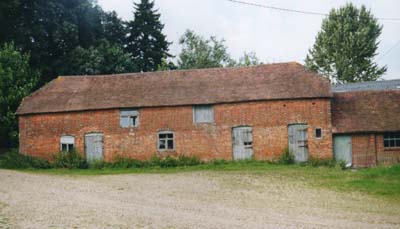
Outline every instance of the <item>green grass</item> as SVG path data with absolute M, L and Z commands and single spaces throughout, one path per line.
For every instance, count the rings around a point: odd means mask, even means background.
M 27 169 L 21 170 L 29 172 L 59 175 L 84 176 L 122 174 L 154 173 L 159 174 L 177 173 L 198 171 L 243 173 L 260 176 L 267 175 L 272 175 L 287 178 L 281 182 L 292 182 L 301 181 L 314 187 L 319 188 L 325 188 L 338 191 L 348 192 L 350 191 L 364 193 L 379 197 L 387 198 L 391 200 L 400 201 L 400 165 L 396 165 L 391 167 L 379 167 L 356 170 L 343 170 L 338 167 L 316 167 L 304 165 L 281 165 L 258 161 L 245 161 L 243 162 L 232 162 L 217 164 L 203 164 L 195 166 L 160 168 L 162 167 L 132 168 L 125 169 L 119 168 L 85 169 Z

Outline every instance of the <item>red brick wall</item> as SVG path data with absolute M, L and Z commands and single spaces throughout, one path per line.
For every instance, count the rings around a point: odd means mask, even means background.
M 389 165 L 394 164 L 400 162 L 400 148 L 392 149 L 384 148 L 383 141 L 383 134 L 378 134 L 372 133 L 370 134 L 356 134 L 352 135 L 352 143 L 353 163 L 353 167 L 359 168 L 360 167 L 368 167 L 378 165 Z
M 65 135 L 75 136 L 75 145 L 80 152 L 84 152 L 84 134 L 94 132 L 102 132 L 104 137 L 104 156 L 106 160 L 111 160 L 117 154 L 140 159 L 147 159 L 154 155 L 176 155 L 181 154 L 198 156 L 204 160 L 216 158 L 232 159 L 232 145 L 231 136 L 232 128 L 236 126 L 249 126 L 253 127 L 254 154 L 256 159 L 274 159 L 280 156 L 287 144 L 287 125 L 294 123 L 308 123 L 309 155 L 316 157 L 332 157 L 331 111 L 329 99 L 311 99 L 303 100 L 269 101 L 214 105 L 215 123 L 211 124 L 194 124 L 192 116 L 192 106 L 156 108 L 145 108 L 139 109 L 139 128 L 121 128 L 119 124 L 119 110 L 106 110 L 62 113 L 29 115 L 19 117 L 20 138 L 20 153 L 47 158 L 53 153 L 58 152 L 60 147 L 60 136 Z M 172 130 L 175 134 L 176 151 L 167 153 L 157 151 L 157 133 L 161 130 Z M 318 127 L 323 129 L 323 139 L 316 139 L 314 131 Z

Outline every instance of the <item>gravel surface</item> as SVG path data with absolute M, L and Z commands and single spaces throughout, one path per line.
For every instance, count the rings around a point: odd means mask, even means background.
M 242 172 L 219 172 L 215 171 L 197 172 L 185 172 L 170 174 L 139 174 L 92 176 L 75 176 L 34 174 L 0 169 L 0 228 L 264 228 L 269 227 L 278 228 L 297 227 L 368 228 L 400 228 L 400 203 L 393 203 L 361 194 L 336 192 L 324 189 L 312 188 L 298 181 L 271 174 L 258 174 Z

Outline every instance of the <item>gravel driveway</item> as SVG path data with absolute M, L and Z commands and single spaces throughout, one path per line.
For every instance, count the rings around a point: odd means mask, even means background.
M 167 228 L 225 228 L 308 227 L 359 228 L 400 228 L 400 204 L 388 202 L 359 194 L 340 193 L 323 189 L 312 188 L 300 182 L 270 174 L 255 174 L 243 172 L 185 172 L 170 174 L 139 174 L 92 176 L 71 176 L 34 174 L 4 170 L 0 170 L 0 228 Z

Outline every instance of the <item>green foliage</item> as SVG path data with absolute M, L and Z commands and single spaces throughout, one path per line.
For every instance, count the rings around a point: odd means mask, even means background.
M 113 45 L 117 45 L 118 47 L 123 48 L 126 43 L 127 43 L 126 36 L 128 33 L 127 23 L 118 17 L 117 13 L 114 11 L 110 12 L 107 12 L 103 13 L 102 22 L 102 24 L 104 28 L 104 39 Z
M 116 156 L 111 164 L 111 167 L 114 168 L 142 168 L 151 166 L 149 161 L 143 161 L 120 156 Z
M 347 163 L 343 160 L 338 161 L 336 162 L 339 167 L 343 170 L 347 169 L 348 167 L 347 168 Z
M 194 69 L 222 67 L 245 66 L 249 66 L 261 64 L 256 56 L 255 52 L 244 53 L 242 57 L 240 57 L 239 61 L 235 61 L 230 55 L 225 44 L 225 40 L 218 40 L 216 37 L 212 36 L 208 39 L 194 33 L 194 31 L 188 30 L 182 35 L 178 43 L 182 46 L 182 50 L 179 55 L 178 64 L 178 69 Z
M 240 57 L 238 62 L 233 65 L 238 66 L 244 66 L 242 67 L 249 66 L 253 66 L 257 65 L 262 64 L 259 60 L 255 53 L 253 52 L 248 52 L 250 53 L 245 52 L 242 57 Z
M 166 157 L 160 161 L 160 167 L 163 168 L 172 167 L 176 167 L 180 164 L 178 164 L 178 160 L 176 158 L 169 156 Z
M 201 164 L 201 162 L 199 158 L 195 156 L 190 156 L 180 155 L 177 159 L 178 165 L 181 166 L 193 166 Z
M 91 169 L 102 169 L 110 167 L 112 167 L 110 163 L 105 162 L 102 160 L 97 160 L 93 161 L 92 160 L 89 164 L 88 162 L 88 168 Z
M 81 169 L 85 169 L 88 168 L 88 164 L 86 161 L 78 151 L 74 150 L 70 151 L 72 152 L 60 152 L 54 155 L 54 162 L 53 164 L 55 168 Z
M 336 161 L 334 159 L 330 158 L 323 158 L 309 157 L 307 164 L 308 164 L 314 167 L 319 167 L 323 166 L 328 167 L 335 167 L 336 163 Z
M 163 58 L 160 65 L 157 67 L 157 71 L 163 71 L 172 70 L 176 70 L 178 67 L 171 61 L 166 60 L 168 59 Z
M 162 32 L 164 26 L 160 21 L 160 15 L 154 8 L 154 2 L 150 0 L 141 0 L 140 3 L 134 3 L 135 5 L 134 20 L 129 22 L 128 25 L 129 35 L 127 39 L 127 46 L 126 48 L 127 52 L 131 54 L 132 60 L 136 65 L 137 69 L 135 70 L 144 72 L 151 71 L 156 71 L 161 64 L 163 59 L 172 56 L 168 53 L 170 44 L 167 40 L 166 37 Z
M 287 165 L 290 164 L 294 164 L 295 162 L 295 157 L 293 153 L 287 148 L 285 148 L 281 156 L 278 161 L 278 163 Z
M 16 147 L 18 140 L 18 129 L 17 118 L 15 113 L 23 97 L 27 96 L 35 86 L 38 80 L 38 72 L 33 70 L 29 66 L 29 62 L 30 58 L 29 54 L 22 54 L 12 43 L 0 47 L 0 149 L 2 146 L 11 147 Z
M 179 69 L 207 68 L 219 67 L 223 67 L 227 66 L 234 65 L 234 60 L 230 56 L 224 43 L 224 40 L 217 40 L 217 38 L 212 36 L 208 40 L 199 35 L 195 34 L 195 31 L 187 30 L 184 34 L 179 40 L 179 44 L 182 45 L 182 50 L 179 56 L 178 65 Z
M 71 67 L 69 64 L 74 56 L 70 53 L 79 47 L 85 50 L 93 47 L 97 48 L 103 40 L 107 40 L 112 46 L 116 46 L 121 50 L 126 44 L 126 34 L 128 33 L 126 23 L 118 17 L 115 12 L 104 12 L 97 4 L 95 0 L 70 0 L 66 1 L 54 0 L 39 1 L 23 0 L 11 0 L 0 3 L 0 43 L 14 41 L 16 46 L 31 53 L 31 59 L 30 63 L 32 68 L 41 70 L 40 86 L 58 76 L 69 74 Z
M 210 161 L 210 164 L 213 165 L 225 165 L 229 163 L 227 160 L 223 159 L 214 159 Z
M 19 154 L 17 149 L 13 149 L 0 156 L 0 166 L 1 168 L 14 169 L 26 169 L 30 168 L 41 169 L 47 169 L 52 168 L 52 166 L 49 162 L 45 160 L 27 156 L 20 154 Z
M 338 9 L 332 9 L 328 17 L 323 20 L 321 31 L 318 34 L 314 46 L 310 49 L 305 61 L 306 66 L 311 70 L 322 74 L 330 78 L 335 83 L 341 83 L 365 81 L 375 80 L 381 77 L 387 71 L 386 67 L 379 67 L 373 60 L 376 55 L 379 42 L 378 39 L 382 31 L 382 27 L 370 11 L 363 6 L 359 9 L 349 2 L 347 5 Z
M 92 46 L 86 49 L 79 46 L 71 52 L 70 61 L 68 68 L 69 69 L 64 71 L 70 74 L 76 75 L 83 74 L 91 75 L 98 74 L 108 74 L 129 72 L 135 69 L 128 54 L 124 53 L 123 49 L 116 44 L 111 44 L 107 41 L 103 40 L 98 47 L 94 47 Z

